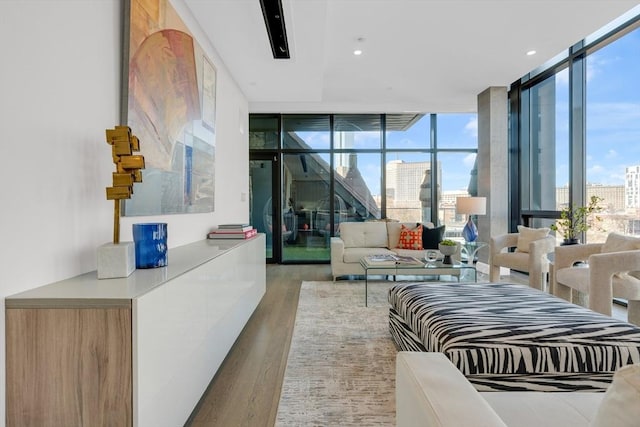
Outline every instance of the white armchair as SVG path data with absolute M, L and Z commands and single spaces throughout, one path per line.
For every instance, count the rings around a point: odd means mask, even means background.
M 613 297 L 622 298 L 628 300 L 628 321 L 636 325 L 640 325 L 640 238 L 633 237 L 611 232 L 604 244 L 592 244 L 561 246 L 555 249 L 555 269 L 552 279 L 552 290 L 554 294 L 568 301 L 572 301 L 572 289 L 582 292 L 588 297 L 588 308 L 611 317 L 612 303 Z M 578 261 L 582 264 L 574 266 Z
M 555 240 L 552 236 L 548 236 L 549 229 L 532 229 L 518 225 L 519 233 L 510 233 L 490 238 L 490 282 L 496 282 L 500 281 L 500 268 L 503 267 L 529 273 L 529 286 L 544 291 L 546 287 L 546 277 L 549 270 L 549 263 L 548 254 L 553 252 L 555 247 Z M 510 252 L 509 248 L 517 248 L 514 252 Z

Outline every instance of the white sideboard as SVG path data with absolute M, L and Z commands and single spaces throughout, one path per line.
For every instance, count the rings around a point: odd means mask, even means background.
M 265 236 L 261 234 L 249 240 L 205 240 L 169 250 L 168 267 L 136 271 L 128 278 L 101 280 L 92 272 L 5 298 L 7 322 L 7 425 L 45 425 L 174 426 L 184 424 L 265 292 L 266 281 L 265 260 Z

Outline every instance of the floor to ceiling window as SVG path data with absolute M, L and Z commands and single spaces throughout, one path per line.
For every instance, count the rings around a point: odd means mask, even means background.
M 587 55 L 586 108 L 586 189 L 587 198 L 593 195 L 601 197 L 604 210 L 600 215 L 603 220 L 600 225 L 589 230 L 586 238 L 591 242 L 603 242 L 608 232 L 615 231 L 627 234 L 640 234 L 640 83 L 638 79 L 640 75 L 640 27 L 601 48 Z
M 530 142 L 521 146 L 520 168 L 523 178 L 520 184 L 521 204 L 522 208 L 528 210 L 557 210 L 568 203 L 568 192 L 557 194 L 559 189 L 568 187 L 569 179 L 569 142 L 568 69 L 565 69 L 524 91 L 521 98 L 522 115 L 529 120 L 522 120 L 520 129 L 523 140 Z
M 477 114 L 439 114 L 437 118 L 437 137 L 435 141 L 437 170 L 439 175 L 438 181 L 437 216 L 439 224 L 444 224 L 446 236 L 450 238 L 460 237 L 467 219 L 466 217 L 456 212 L 456 197 L 478 196 L 478 192 L 476 156 L 478 143 L 477 138 Z
M 250 158 L 272 158 L 281 165 L 277 179 L 272 180 L 278 204 L 266 208 L 281 224 L 270 224 L 270 229 L 281 229 L 281 251 L 276 248 L 272 251 L 277 262 L 328 262 L 330 257 L 330 237 L 338 234 L 340 222 L 373 220 L 388 218 L 406 222 L 432 222 L 439 225 L 446 224 L 446 237 L 458 237 L 466 219 L 455 214 L 455 196 L 472 194 L 477 185 L 475 181 L 475 157 L 477 150 L 476 114 L 423 115 L 419 114 L 331 114 L 269 115 L 256 114 L 250 116 Z M 270 183 L 252 181 L 252 185 L 270 185 Z
M 603 242 L 611 231 L 640 235 L 640 82 L 637 78 L 640 73 L 640 15 L 614 28 L 609 28 L 576 44 L 546 69 L 538 69 L 513 84 L 510 93 L 512 111 L 510 120 L 511 134 L 514 139 L 511 161 L 518 167 L 512 167 L 511 186 L 519 190 L 511 193 L 519 208 L 515 224 L 527 219 L 532 226 L 548 226 L 560 215 L 560 210 L 568 206 L 584 206 L 593 195 L 602 198 L 603 211 L 598 215 L 603 219 L 580 238 L 585 242 Z

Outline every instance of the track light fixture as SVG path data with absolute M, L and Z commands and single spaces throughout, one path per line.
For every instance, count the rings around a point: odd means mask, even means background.
M 290 57 L 285 25 L 285 23 L 281 0 L 260 0 L 261 7 L 274 59 L 289 59 Z

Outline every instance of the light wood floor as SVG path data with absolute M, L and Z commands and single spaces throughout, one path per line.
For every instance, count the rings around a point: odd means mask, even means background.
M 266 293 L 221 366 L 185 426 L 221 426 L 228 427 L 245 426 L 250 427 L 273 426 L 275 422 L 280 394 L 296 315 L 301 281 L 332 280 L 329 265 L 267 265 L 267 288 Z M 526 276 L 515 273 L 500 280 L 515 283 L 526 283 Z M 621 320 L 626 320 L 626 309 L 615 305 L 613 316 Z M 487 281 L 486 275 L 478 274 L 478 281 Z

